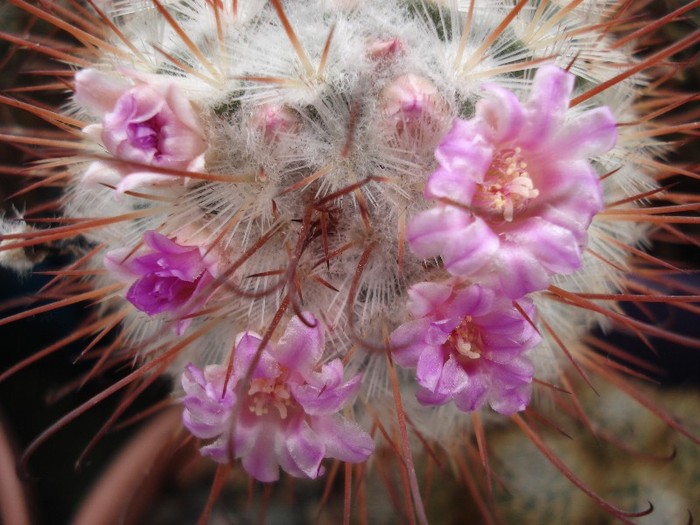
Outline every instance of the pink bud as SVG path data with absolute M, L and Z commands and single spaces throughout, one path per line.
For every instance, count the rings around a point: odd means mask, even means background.
M 449 116 L 449 109 L 434 83 L 427 78 L 411 74 L 406 74 L 396 78 L 387 85 L 380 93 L 379 108 L 381 112 L 381 122 L 383 127 L 395 136 L 401 147 L 414 149 L 418 144 L 434 146 L 442 135 L 441 131 Z
M 251 118 L 250 122 L 254 129 L 260 131 L 266 143 L 273 143 L 279 140 L 280 135 L 294 133 L 298 128 L 300 123 L 298 114 L 289 107 L 277 104 L 263 104 L 257 108 Z
M 374 40 L 369 43 L 367 53 L 370 59 L 377 61 L 390 60 L 397 56 L 403 49 L 403 43 L 397 38 L 391 38 L 393 39 L 379 40 Z

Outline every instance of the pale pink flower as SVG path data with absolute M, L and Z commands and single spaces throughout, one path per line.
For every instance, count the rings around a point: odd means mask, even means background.
M 439 139 L 438 130 L 442 129 L 443 123 L 449 115 L 449 108 L 443 99 L 436 85 L 428 78 L 412 74 L 405 74 L 394 79 L 384 87 L 379 96 L 378 107 L 381 117 L 380 124 L 384 132 L 392 134 L 400 147 L 411 149 L 424 142 L 431 143 L 431 139 L 435 139 L 430 146 L 431 150 Z
M 192 318 L 182 319 L 202 308 L 210 297 L 217 265 L 211 256 L 205 257 L 205 247 L 180 245 L 161 234 L 154 231 L 148 231 L 144 234 L 143 239 L 148 249 L 141 255 L 131 258 L 128 250 L 119 250 L 108 253 L 105 258 L 105 266 L 124 280 L 132 283 L 125 297 L 138 309 L 151 316 L 167 312 L 170 318 L 177 319 L 175 329 L 176 335 L 182 335 L 191 322 Z
M 587 239 L 586 233 L 594 215 L 603 209 L 603 201 L 598 175 L 588 161 L 590 157 L 604 153 L 614 146 L 616 139 L 616 123 L 609 109 L 605 107 L 584 111 L 568 121 L 566 117 L 575 76 L 554 66 L 543 66 L 536 74 L 529 101 L 522 105 L 512 92 L 490 83 L 484 87 L 487 97 L 477 103 L 475 117 L 469 120 L 455 119 L 452 129 L 444 138 L 435 153 L 439 166 L 429 179 L 424 193 L 427 199 L 442 201 L 437 206 L 414 217 L 407 229 L 409 243 L 415 254 L 424 258 L 441 256 L 447 270 L 455 275 L 477 278 L 482 282 L 496 281 L 507 296 L 516 299 L 530 292 L 547 288 L 551 275 L 572 273 L 579 268 Z
M 76 72 L 75 79 L 76 86 L 75 100 L 102 120 L 101 124 L 88 125 L 84 131 L 100 140 L 109 153 L 117 159 L 161 168 L 185 171 L 198 171 L 204 167 L 204 153 L 207 148 L 205 136 L 191 103 L 172 82 L 161 85 L 148 83 L 145 77 L 137 79 L 134 84 L 119 81 L 92 68 Z M 86 181 L 111 182 L 114 177 L 118 177 L 117 190 L 123 192 L 139 186 L 176 183 L 184 178 L 119 163 L 96 161 L 89 167 L 84 177 Z
M 226 365 L 211 365 L 202 370 L 190 363 L 181 377 L 185 392 L 183 421 L 186 427 L 199 439 L 215 439 L 201 449 L 201 453 L 223 464 L 240 458 L 244 469 L 257 480 L 265 482 L 279 479 L 279 468 L 296 477 L 316 478 L 324 472 L 321 462 L 327 457 L 353 462 L 364 462 L 373 451 L 374 443 L 371 437 L 355 423 L 342 416 L 339 411 L 359 392 L 361 378 L 359 374 L 343 382 L 344 369 L 340 358 L 321 365 L 324 349 L 324 333 L 318 320 L 306 312 L 303 319 L 314 326 L 309 326 L 297 317 L 292 318 L 278 342 L 264 346 L 255 362 L 262 340 L 256 333 L 245 332 L 237 336 L 230 378 L 226 381 L 227 369 Z
M 462 286 L 456 279 L 441 283 L 424 282 L 411 286 L 407 310 L 413 319 L 397 328 L 390 336 L 395 360 L 400 366 L 416 368 L 416 379 L 421 388 L 417 394 L 418 401 L 427 405 L 442 405 L 452 401 L 462 411 L 475 411 L 487 402 L 496 412 L 510 414 L 523 410 L 528 405 L 534 368 L 525 354 L 540 342 L 541 338 L 533 325 L 535 313 L 532 303 L 527 299 L 518 300 L 519 311 L 512 301 L 489 289 L 475 284 Z

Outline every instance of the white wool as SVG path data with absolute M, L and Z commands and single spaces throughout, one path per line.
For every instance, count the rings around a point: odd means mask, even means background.
M 164 2 L 189 41 L 178 35 L 148 0 L 101 2 L 129 43 L 113 35 L 111 43 L 131 56 L 131 62 L 105 52 L 95 67 L 118 76 L 122 68 L 167 76 L 193 103 L 208 137 L 206 172 L 227 180 L 205 181 L 191 179 L 178 191 L 156 187 L 142 190 L 160 200 L 118 194 L 107 188 L 86 188 L 81 179 L 86 165 L 75 165 L 72 184 L 64 198 L 64 212 L 71 217 L 113 216 L 153 207 L 153 215 L 89 231 L 85 236 L 108 251 L 138 245 L 144 231 L 154 229 L 183 238 L 183 244 L 216 245 L 216 254 L 225 269 L 232 269 L 213 301 L 214 312 L 193 321 L 190 332 L 217 318 L 220 323 L 182 351 L 169 373 L 178 377 L 187 361 L 201 366 L 226 360 L 234 335 L 247 328 L 263 333 L 291 287 L 283 281 L 294 261 L 297 306 L 316 313 L 328 329 L 327 359 L 349 356 L 348 370 L 365 372 L 365 381 L 356 412 L 365 413 L 364 404 L 388 418 L 394 410 L 383 348 L 388 333 L 406 320 L 407 288 L 429 276 L 444 277 L 436 261 L 421 261 L 397 241 L 407 220 L 428 206 L 422 195 L 425 180 L 435 167 L 433 151 L 455 117 L 470 118 L 484 81 L 497 83 L 526 98 L 538 59 L 549 57 L 578 76 L 579 94 L 619 73 L 631 58 L 596 30 L 578 31 L 601 22 L 611 3 L 589 0 L 563 16 L 560 2 L 550 2 L 543 10 L 528 5 L 486 49 L 481 47 L 512 8 L 512 1 L 476 2 L 470 32 L 462 39 L 470 1 L 421 2 L 300 0 L 283 4 L 301 50 L 294 48 L 273 7 L 264 1 L 242 2 L 234 14 L 229 1 L 216 18 L 210 3 L 200 0 Z M 632 222 L 618 223 L 599 216 L 589 230 L 589 249 L 577 274 L 554 277 L 553 284 L 570 291 L 613 293 L 621 288 L 630 253 L 613 242 L 640 248 L 648 230 Z M 406 142 L 382 113 L 382 89 L 399 76 L 414 74 L 435 86 L 444 110 L 435 121 L 420 123 L 421 133 Z M 642 162 L 659 152 L 656 143 L 623 140 L 640 127 L 624 129 L 618 147 L 594 162 L 600 175 L 621 168 L 603 183 L 606 203 L 655 187 Z M 401 372 L 406 411 L 423 436 L 445 442 L 468 425 L 468 419 L 452 405 L 429 410 L 414 401 L 413 373 Z M 585 331 L 605 320 L 593 311 L 564 305 L 541 292 L 533 295 L 540 316 L 573 352 Z M 134 309 L 122 323 L 126 344 L 146 359 L 177 341 L 168 324 Z M 292 110 L 300 118 L 297 130 L 281 132 L 271 144 L 249 123 L 261 104 L 276 104 Z M 634 95 L 645 79 L 634 77 L 575 110 L 608 104 L 620 121 L 635 121 Z M 548 331 L 540 326 L 544 341 L 533 353 L 538 377 L 553 381 L 568 361 Z M 312 216 L 315 240 L 301 247 L 298 239 L 309 202 L 338 193 Z M 394 56 L 375 62 L 366 54 L 370 43 L 395 37 L 401 48 Z M 276 232 L 244 261 L 239 259 L 270 231 Z M 77 105 L 69 111 L 92 122 L 99 120 Z M 331 30 L 332 34 L 323 71 L 318 71 Z M 324 234 L 320 220 L 324 213 L 330 228 Z M 364 226 L 363 210 L 367 210 L 371 231 Z M 325 254 L 338 252 L 326 262 Z

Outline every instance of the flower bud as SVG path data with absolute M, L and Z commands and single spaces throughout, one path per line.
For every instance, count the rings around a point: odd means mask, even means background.
M 298 114 L 289 107 L 277 104 L 270 103 L 259 106 L 254 112 L 250 120 L 252 127 L 261 133 L 265 142 L 271 144 L 277 142 L 281 135 L 293 133 L 298 129 L 300 123 Z
M 397 77 L 392 81 L 381 91 L 379 104 L 381 124 L 385 131 L 390 133 L 394 136 L 393 141 L 397 142 L 399 147 L 406 149 L 421 150 L 435 145 L 439 140 L 442 130 L 449 115 L 449 109 L 434 83 L 427 78 L 411 74 L 407 74 Z

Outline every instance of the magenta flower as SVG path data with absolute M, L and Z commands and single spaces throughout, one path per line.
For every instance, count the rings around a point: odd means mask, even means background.
M 316 478 L 324 472 L 321 461 L 327 457 L 349 462 L 363 462 L 370 456 L 374 447 L 373 439 L 355 423 L 343 417 L 339 412 L 360 389 L 360 374 L 343 383 L 343 364 L 338 358 L 320 366 L 324 348 L 324 334 L 319 322 L 308 312 L 303 317 L 316 325 L 309 327 L 297 317 L 291 319 L 284 334 L 277 343 L 265 346 L 253 368 L 250 377 L 246 377 L 262 342 L 259 336 L 251 332 L 244 332 L 237 337 L 231 376 L 226 383 L 227 366 L 211 365 L 202 370 L 190 363 L 182 376 L 182 385 L 185 391 L 183 421 L 192 434 L 201 439 L 215 439 L 201 449 L 201 453 L 223 464 L 240 457 L 244 469 L 258 481 L 269 482 L 279 479 L 279 468 L 296 477 Z
M 602 107 L 580 113 L 569 121 L 566 117 L 575 76 L 554 66 L 544 66 L 536 74 L 529 101 L 522 105 L 513 93 L 490 83 L 483 88 L 488 96 L 477 104 L 475 117 L 469 120 L 456 119 L 434 154 L 440 166 L 429 178 L 425 191 L 426 198 L 441 201 L 438 206 L 421 213 L 412 219 L 407 230 L 409 244 L 416 255 L 425 258 L 441 256 L 446 269 L 454 275 L 477 278 L 483 283 L 494 281 L 509 298 L 516 299 L 530 292 L 547 288 L 551 275 L 572 273 L 579 268 L 587 239 L 586 233 L 594 215 L 603 209 L 603 202 L 598 175 L 587 159 L 610 150 L 616 142 L 616 123 L 609 109 Z
M 457 279 L 442 283 L 421 282 L 410 288 L 407 308 L 413 319 L 395 329 L 390 338 L 396 363 L 405 367 L 415 367 L 417 380 L 421 388 L 417 394 L 418 401 L 426 405 L 443 405 L 453 400 L 459 409 L 466 412 L 477 410 L 487 402 L 497 412 L 508 415 L 523 410 L 529 402 L 531 381 L 535 370 L 525 353 L 539 343 L 541 338 L 532 324 L 535 314 L 533 304 L 527 299 L 521 299 L 517 303 L 529 320 L 515 307 L 512 301 L 493 291 L 478 285 L 461 286 Z
M 215 261 L 204 256 L 204 249 L 196 246 L 183 246 L 154 231 L 147 231 L 142 238 L 150 251 L 132 259 L 127 259 L 129 251 L 121 250 L 108 253 L 105 259 L 105 266 L 128 282 L 133 281 L 126 295 L 127 300 L 140 310 L 151 316 L 166 312 L 173 318 L 177 319 L 175 330 L 177 335 L 182 335 L 191 322 L 191 318 L 180 318 L 195 312 L 203 307 L 211 294 L 216 271 Z
M 96 115 L 102 118 L 102 124 L 87 126 L 83 131 L 100 139 L 108 151 L 117 159 L 162 168 L 189 171 L 203 169 L 204 153 L 207 147 L 203 131 L 191 104 L 174 84 L 156 85 L 138 79 L 135 85 L 121 83 L 110 77 L 93 69 L 78 71 L 75 76 L 76 86 L 75 99 Z M 178 182 L 178 178 L 147 169 L 131 168 L 121 163 L 108 163 L 97 161 L 90 166 L 85 175 L 87 181 L 110 182 L 115 173 L 120 179 L 117 186 L 118 191 L 123 192 L 139 186 Z

